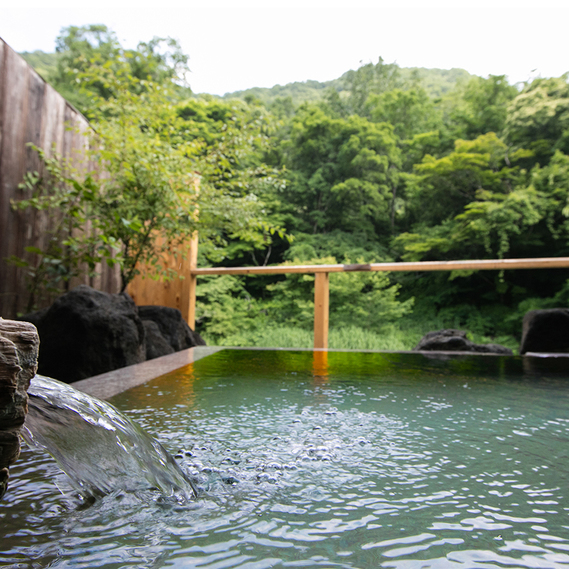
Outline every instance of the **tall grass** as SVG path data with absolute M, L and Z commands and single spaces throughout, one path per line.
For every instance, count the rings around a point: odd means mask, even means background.
M 381 332 L 365 329 L 355 326 L 345 326 L 331 327 L 329 331 L 329 349 L 335 349 L 401 351 L 412 350 L 427 332 L 445 328 L 460 328 L 460 323 L 449 321 L 443 318 L 403 318 L 396 324 L 391 324 L 384 327 Z M 249 347 L 298 348 L 311 348 L 313 344 L 313 331 L 304 329 L 284 326 L 267 326 L 224 337 L 209 336 L 206 332 L 201 335 L 209 345 Z M 499 343 L 517 351 L 520 342 L 512 336 L 488 337 L 480 333 L 469 333 L 468 338 L 477 343 Z
M 417 343 L 421 336 L 420 334 L 406 331 L 395 328 L 389 328 L 383 333 L 366 330 L 355 326 L 331 328 L 329 332 L 329 349 L 380 350 L 392 351 L 409 350 Z M 215 340 L 204 333 L 204 340 L 208 343 L 217 343 L 217 345 L 234 346 L 297 348 L 311 348 L 313 344 L 313 332 L 306 330 L 289 327 L 268 327 L 262 330 L 256 330 L 248 334 L 235 335 Z

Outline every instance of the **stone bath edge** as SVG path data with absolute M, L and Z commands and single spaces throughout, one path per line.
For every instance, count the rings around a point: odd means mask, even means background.
M 78 390 L 100 399 L 108 399 L 129 389 L 145 383 L 160 376 L 173 371 L 223 349 L 223 347 L 198 346 L 154 359 L 108 372 L 69 384 Z

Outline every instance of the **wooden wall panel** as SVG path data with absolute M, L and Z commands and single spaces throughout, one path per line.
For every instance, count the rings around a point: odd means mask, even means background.
M 5 47 L 3 56 L 3 70 L 2 143 L 0 154 L 0 170 L 1 174 L 0 187 L 0 201 L 2 236 L 0 247 L 0 258 L 3 266 L 7 265 L 4 259 L 23 249 L 19 240 L 21 235 L 19 228 L 22 221 L 22 214 L 11 211 L 10 201 L 15 195 L 18 185 L 22 180 L 25 170 L 25 140 L 27 116 L 29 71 L 25 62 L 12 50 Z M 19 279 L 19 272 L 13 269 L 0 272 L 0 299 L 10 307 L 16 306 L 20 300 Z
M 23 172 L 35 171 L 40 168 L 40 161 L 36 151 L 31 148 L 28 143 L 38 144 L 41 132 L 41 121 L 45 88 L 45 82 L 33 71 L 26 67 L 27 75 L 27 92 L 24 128 L 24 145 L 22 150 L 23 166 L 21 175 L 23 179 Z M 14 229 L 16 237 L 14 248 L 10 251 L 10 255 L 18 255 L 29 261 L 33 261 L 33 256 L 28 253 L 21 253 L 26 245 L 39 243 L 45 234 L 41 230 L 39 221 L 46 215 L 34 211 L 24 212 L 12 213 L 12 218 L 17 223 Z M 17 294 L 15 304 L 19 305 L 27 302 L 25 287 L 21 287 L 18 283 L 25 283 L 25 276 L 22 268 L 12 267 L 14 277 L 12 282 Z M 28 196 L 25 192 L 16 188 L 12 199 L 19 199 Z
M 47 215 L 33 211 L 13 212 L 10 200 L 23 198 L 24 194 L 18 188 L 24 177 L 25 172 L 42 170 L 37 154 L 26 145 L 30 142 L 40 147 L 50 156 L 56 151 L 78 168 L 96 168 L 96 163 L 89 163 L 88 149 L 90 128 L 88 121 L 35 72 L 22 58 L 0 39 L 0 317 L 14 318 L 18 313 L 25 312 L 28 298 L 23 271 L 6 262 L 6 258 L 13 256 L 26 257 L 25 248 L 31 245 L 42 246 L 51 221 Z M 103 264 L 100 268 L 100 274 L 93 278 L 86 277 L 78 281 L 108 292 L 118 292 L 120 285 L 117 271 Z
M 4 71 L 5 67 L 4 63 L 5 45 L 3 41 L 0 41 L 0 151 L 2 144 L 2 128 L 3 112 L 2 114 L 4 95 L 4 91 L 6 84 L 3 78 L 5 73 Z M 1 177 L 1 171 L 0 174 Z
M 39 147 L 42 147 L 43 125 L 43 120 L 47 90 L 47 84 L 39 75 L 31 70 L 29 85 L 29 107 L 26 140 Z M 46 231 L 48 226 L 48 218 L 45 213 L 30 210 L 25 217 L 26 233 L 26 243 L 31 243 L 40 246 L 45 242 Z M 41 162 L 36 151 L 27 145 L 26 150 L 26 172 L 42 171 Z M 17 282 L 25 282 L 25 276 L 20 269 Z M 29 262 L 33 261 L 32 255 L 23 255 Z M 23 193 L 18 192 L 16 195 L 24 197 Z
M 163 265 L 179 276 L 169 281 L 155 280 L 145 275 L 145 267 L 141 268 L 142 274 L 135 277 L 126 290 L 138 306 L 151 305 L 166 306 L 180 310 L 183 317 L 193 330 L 195 323 L 195 316 L 191 311 L 191 294 L 190 287 L 195 281 L 190 272 L 195 268 L 197 261 L 197 236 L 184 248 L 163 256 Z M 165 242 L 159 238 L 158 243 L 160 247 Z

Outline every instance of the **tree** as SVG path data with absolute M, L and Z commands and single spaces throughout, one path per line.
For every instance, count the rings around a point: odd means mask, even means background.
M 41 173 L 28 171 L 19 187 L 24 193 L 23 199 L 11 202 L 14 210 L 32 208 L 43 213 L 47 221 L 42 240 L 42 246 L 28 246 L 23 257 L 12 256 L 7 261 L 22 268 L 26 277 L 26 285 L 29 293 L 27 307 L 28 312 L 46 304 L 63 289 L 68 291 L 71 279 L 85 275 L 93 276 L 101 260 L 106 258 L 110 266 L 116 262 L 119 245 L 112 237 L 103 236 L 97 205 L 98 186 L 90 173 L 80 178 L 73 166 L 56 155 L 49 158 L 42 149 L 33 147 L 38 153 L 42 164 Z
M 567 246 L 564 240 L 569 234 L 569 157 L 557 151 L 549 165 L 543 168 L 536 166 L 528 176 L 511 168 L 505 168 L 485 175 L 481 170 L 477 177 L 483 184 L 475 191 L 473 199 L 464 204 L 461 211 L 441 219 L 438 225 L 420 226 L 421 232 L 400 234 L 395 241 L 396 245 L 402 246 L 405 252 L 403 256 L 408 260 L 452 258 L 503 258 L 511 254 L 518 257 L 551 256 L 558 250 L 566 250 Z
M 304 107 L 294 119 L 289 141 L 285 142 L 284 151 L 285 164 L 290 173 L 285 194 L 298 219 L 295 229 L 313 233 L 328 232 L 335 228 L 376 238 L 380 236 L 384 239 L 390 232 L 390 210 L 393 189 L 400 164 L 400 156 L 391 126 L 384 123 L 374 124 L 361 117 L 353 116 L 346 119 L 332 119 L 316 107 Z
M 370 117 L 366 107 L 370 95 L 383 93 L 397 88 L 401 88 L 407 83 L 401 76 L 399 67 L 396 63 L 386 64 L 381 56 L 376 64 L 370 63 L 362 65 L 356 70 L 351 70 L 342 76 L 341 81 L 343 90 L 347 91 L 347 96 L 343 102 L 344 114 L 346 116 L 353 114 Z
M 347 273 L 330 274 L 330 324 L 334 327 L 354 326 L 379 332 L 384 331 L 390 324 L 411 311 L 414 300 L 410 299 L 402 302 L 398 298 L 400 286 L 392 283 L 388 273 L 376 272 L 361 272 Z M 288 274 L 284 279 L 268 287 L 272 294 L 272 298 L 267 304 L 267 312 L 271 321 L 282 325 L 310 329 L 314 322 L 314 274 Z M 336 257 L 321 257 L 316 259 L 293 258 L 292 264 L 338 264 Z M 342 263 L 364 262 L 364 258 L 357 259 L 343 258 Z
M 63 28 L 56 41 L 57 70 L 52 79 L 54 87 L 69 101 L 87 115 L 92 109 L 93 96 L 106 99 L 116 95 L 102 77 L 95 78 L 92 74 L 93 67 L 107 67 L 108 72 L 117 75 L 130 75 L 137 80 L 123 87 L 136 90 L 141 88 L 144 81 L 151 81 L 158 84 L 166 84 L 177 87 L 186 85 L 187 62 L 188 58 L 182 51 L 177 41 L 171 38 L 154 38 L 148 42 L 140 42 L 135 50 L 124 49 L 118 40 L 115 33 L 102 23 L 85 26 L 71 26 Z M 85 82 L 85 74 L 91 74 L 91 81 Z
M 379 94 L 371 94 L 366 105 L 372 122 L 386 122 L 392 125 L 396 136 L 402 140 L 409 140 L 415 135 L 422 133 L 433 131 L 440 126 L 440 120 L 435 111 L 434 102 L 428 96 L 425 90 L 421 88 L 414 88 L 409 90 L 395 89 Z
M 270 152 L 270 136 L 274 129 L 274 120 L 264 107 L 253 102 L 248 104 L 238 100 L 226 101 L 215 99 L 194 98 L 175 105 L 175 110 L 181 120 L 179 130 L 181 138 L 199 146 L 198 154 L 202 185 L 237 199 L 256 200 L 263 203 L 264 217 L 268 224 L 265 232 L 257 232 L 258 227 L 247 237 L 243 230 L 238 239 L 233 238 L 221 222 L 216 224 L 219 230 L 214 240 L 212 233 L 201 249 L 211 262 L 231 261 L 246 255 L 250 258 L 245 264 L 256 263 L 255 251 L 264 250 L 262 256 L 268 261 L 271 252 L 274 235 L 267 227 L 282 226 L 281 216 L 276 212 L 282 207 L 278 195 L 284 184 L 283 175 L 279 168 L 267 165 L 263 157 Z M 218 206 L 211 211 L 200 210 L 200 216 L 219 215 L 222 211 Z
M 531 165 L 538 163 L 542 166 L 547 164 L 557 149 L 568 155 L 569 151 L 569 91 L 568 74 L 558 78 L 540 78 L 525 86 L 521 93 L 512 101 L 508 109 L 505 127 L 505 138 L 515 148 L 525 148 L 533 152 L 533 159 L 527 163 Z
M 448 118 L 449 122 L 447 127 L 459 137 L 471 140 L 481 135 L 493 132 L 500 136 L 503 132 L 510 102 L 518 95 L 518 89 L 514 86 L 509 84 L 505 76 L 497 76 L 491 75 L 487 78 L 475 77 L 470 78 L 468 82 L 459 85 L 447 98 L 450 109 Z
M 413 221 L 421 226 L 435 226 L 453 218 L 460 213 L 466 205 L 475 200 L 477 190 L 485 189 L 504 193 L 516 171 L 508 167 L 507 162 L 508 147 L 493 133 L 487 133 L 472 141 L 460 140 L 455 141 L 455 149 L 447 156 L 436 158 L 430 155 L 425 156 L 421 163 L 415 166 L 415 176 L 409 178 L 407 191 L 409 212 Z

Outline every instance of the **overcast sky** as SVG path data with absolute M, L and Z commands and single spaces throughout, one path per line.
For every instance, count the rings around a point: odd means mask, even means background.
M 311 79 L 322 81 L 333 79 L 363 63 L 376 62 L 380 56 L 403 67 L 460 68 L 481 76 L 506 74 L 511 82 L 524 81 L 536 76 L 558 76 L 569 71 L 568 29 L 569 0 L 512 1 L 460 0 L 385 1 L 293 0 L 236 1 L 220 0 L 160 0 L 152 2 L 145 0 L 23 0 L 19 2 L 0 0 L 5 5 L 0 7 L 0 35 L 15 51 L 54 51 L 55 39 L 63 26 L 102 23 L 110 27 L 126 47 L 135 47 L 138 41 L 147 41 L 154 36 L 170 36 L 179 40 L 183 49 L 190 57 L 190 85 L 194 91 L 218 94 L 254 87 L 266 87 Z

